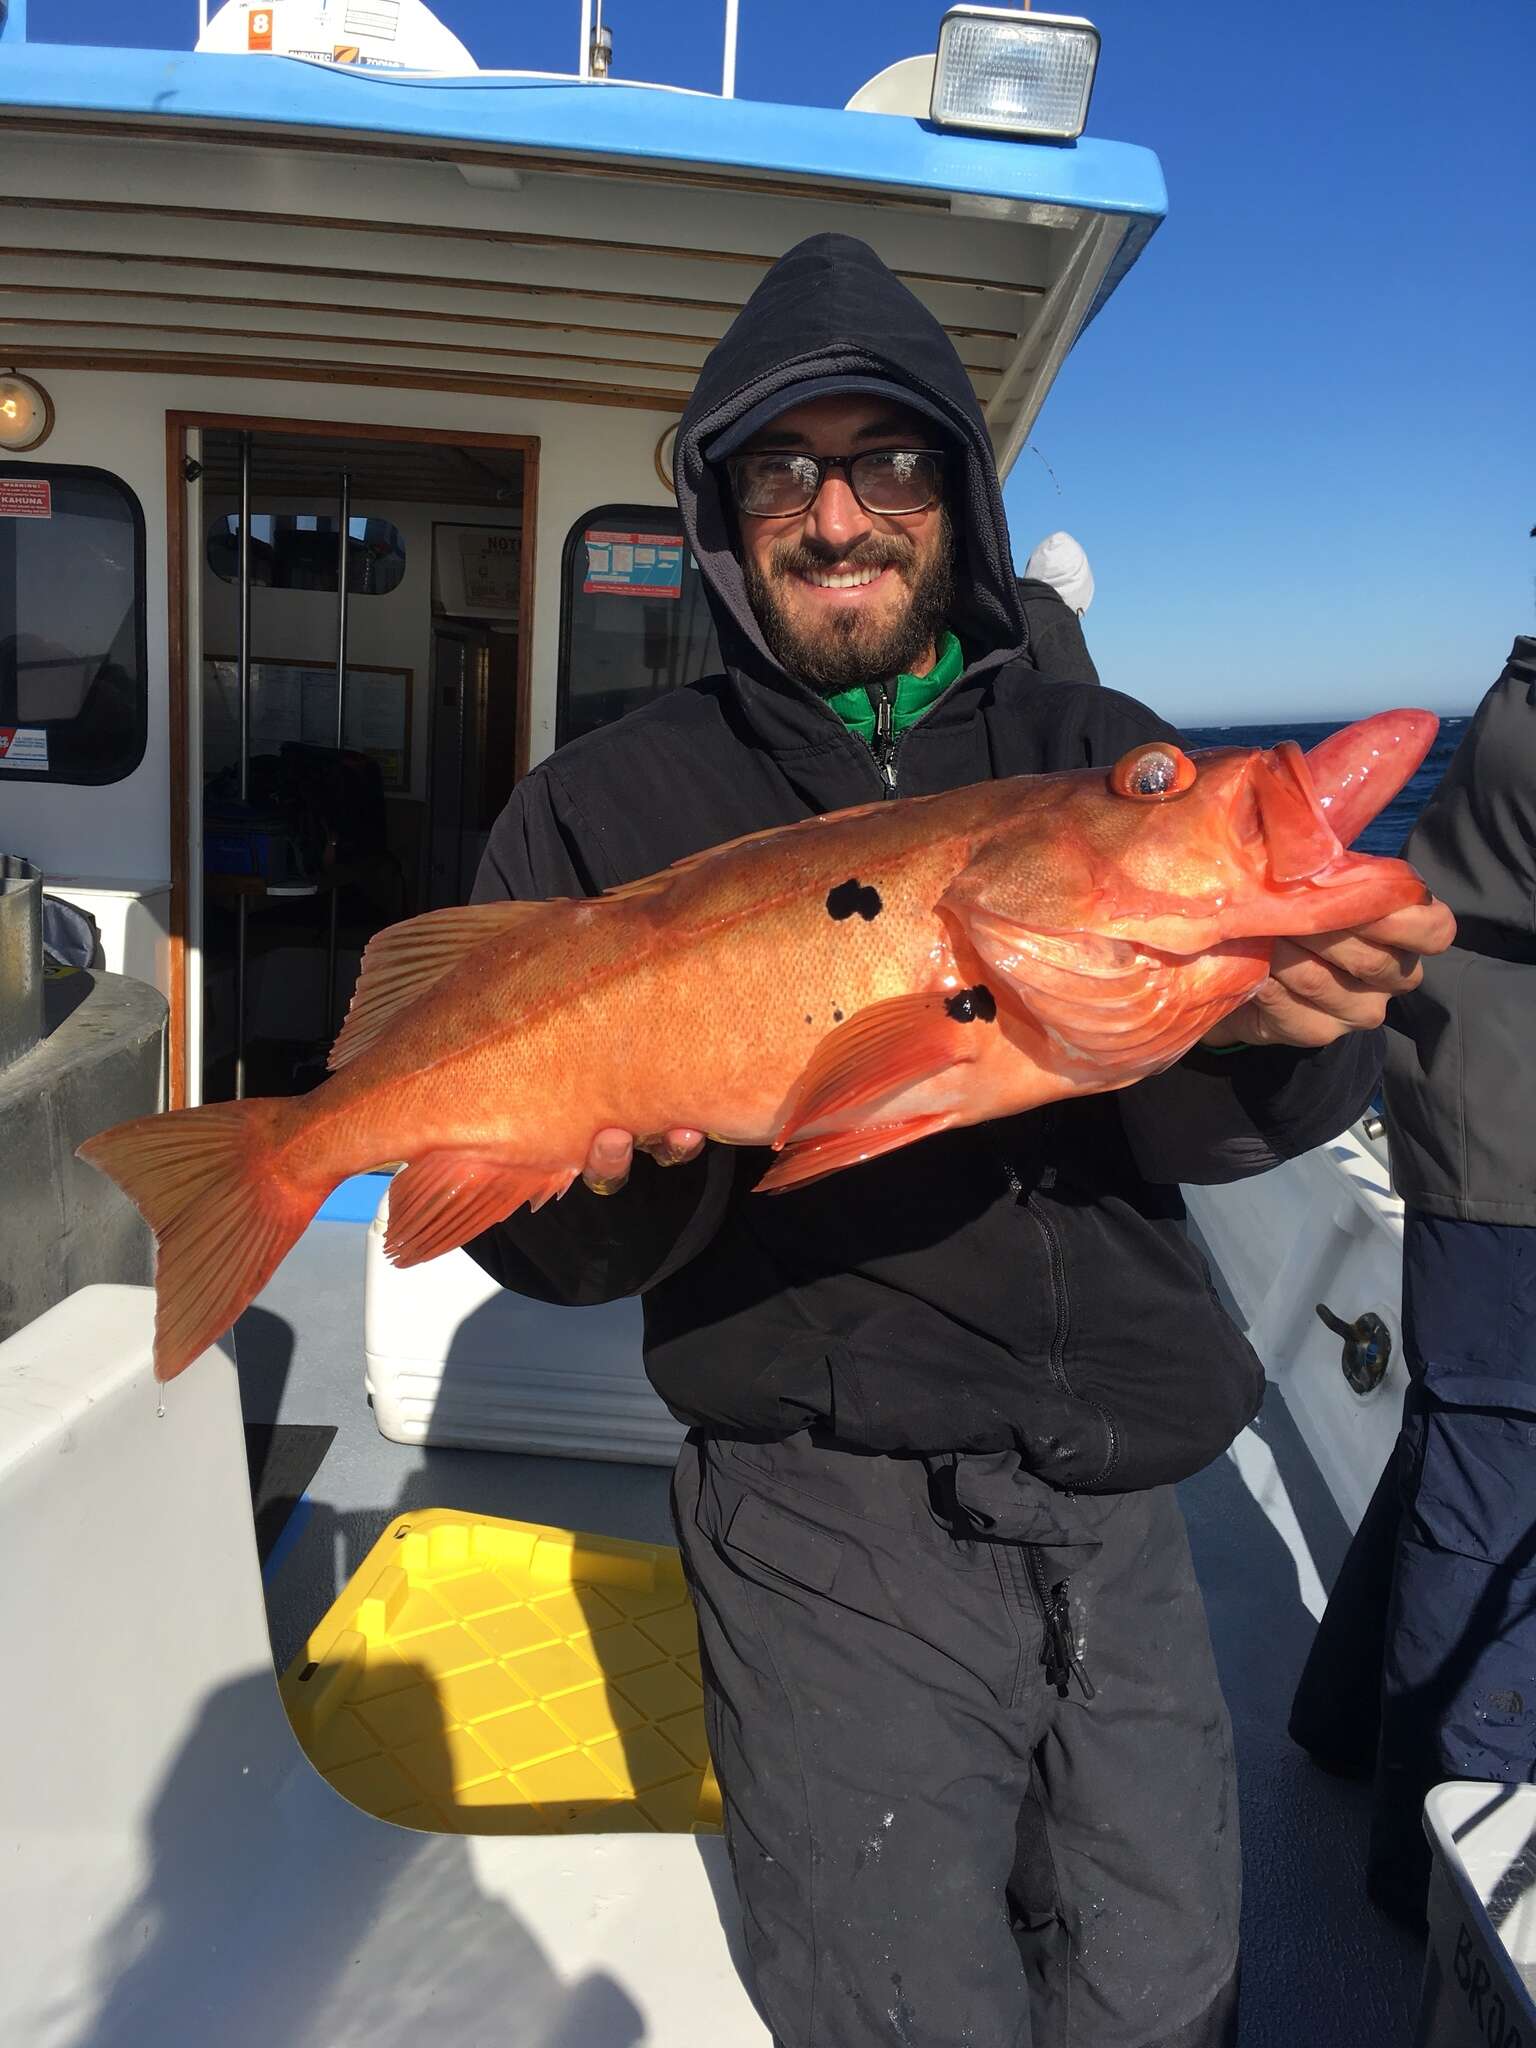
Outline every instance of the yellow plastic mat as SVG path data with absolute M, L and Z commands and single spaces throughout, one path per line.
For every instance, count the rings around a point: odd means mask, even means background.
M 439 1832 L 496 1833 L 718 1830 L 721 1808 L 704 1735 L 695 1620 L 676 1549 L 434 1508 L 406 1514 L 390 1524 L 281 1680 L 280 1691 L 295 1732 L 314 1765 L 353 1805 L 403 1826 Z

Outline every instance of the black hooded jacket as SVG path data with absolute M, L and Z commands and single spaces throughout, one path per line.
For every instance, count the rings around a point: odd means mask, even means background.
M 912 1453 L 986 1452 L 1071 1490 L 1119 1490 L 1181 1478 L 1217 1455 L 1258 1407 L 1263 1379 L 1252 1352 L 1220 1307 L 1184 1230 L 1177 1182 L 1234 1180 L 1327 1139 L 1366 1107 L 1379 1067 L 1378 1034 L 1354 1035 L 1321 1053 L 1250 1049 L 1224 1058 L 1199 1052 L 1133 1089 L 941 1135 L 780 1197 L 753 1197 L 765 1155 L 710 1144 L 700 1160 L 664 1171 L 642 1156 L 622 1193 L 597 1198 L 579 1184 L 559 1203 L 499 1225 L 468 1248 L 503 1284 L 534 1297 L 577 1304 L 642 1294 L 648 1373 L 679 1418 L 733 1435 L 779 1436 L 812 1426 L 851 1448 Z M 769 653 L 749 607 L 710 441 L 766 396 L 832 373 L 886 377 L 941 409 L 952 445 L 946 480 L 957 543 L 955 630 L 968 662 L 962 676 L 896 744 L 896 794 L 917 796 L 999 776 L 1104 763 L 1170 727 L 1133 700 L 1084 682 L 1045 679 L 1031 662 L 990 443 L 968 380 L 943 329 L 862 242 L 825 234 L 798 245 L 772 268 L 705 365 L 677 436 L 678 501 L 710 594 L 726 668 L 562 749 L 523 779 L 492 833 L 474 900 L 597 893 L 742 833 L 881 797 L 887 790 L 869 748 Z M 730 989 L 710 995 L 729 1015 Z

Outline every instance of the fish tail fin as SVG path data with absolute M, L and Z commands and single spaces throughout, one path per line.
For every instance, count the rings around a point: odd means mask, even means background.
M 157 1247 L 154 1367 L 157 1380 L 170 1381 L 228 1329 L 266 1283 L 322 1202 L 329 1186 L 317 1180 L 298 1185 L 280 1168 L 279 1149 L 291 1112 L 283 1102 L 257 1099 L 211 1105 L 136 1119 L 104 1131 L 78 1147 L 78 1155 L 108 1175 L 125 1191 L 153 1230 Z

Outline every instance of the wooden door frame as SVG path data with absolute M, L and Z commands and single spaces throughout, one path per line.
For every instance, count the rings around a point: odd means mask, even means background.
M 360 440 L 519 451 L 523 459 L 518 634 L 516 779 L 527 773 L 531 743 L 531 658 L 540 446 L 537 436 L 195 410 L 166 411 L 169 768 L 171 813 L 169 971 L 169 1107 L 184 1107 L 187 1097 L 188 950 L 187 946 L 188 852 L 192 801 L 201 795 L 201 777 L 194 779 L 187 755 L 188 650 L 185 629 L 186 518 L 184 469 L 188 431 L 245 431 L 317 439 Z

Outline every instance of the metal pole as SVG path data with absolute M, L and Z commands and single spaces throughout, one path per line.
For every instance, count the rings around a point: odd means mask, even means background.
M 339 493 L 338 592 L 336 643 L 337 701 L 336 706 L 335 743 L 338 757 L 333 786 L 339 793 L 341 785 L 340 755 L 344 742 L 348 625 L 349 541 L 351 490 L 350 472 L 342 472 Z M 335 848 L 333 844 L 333 871 L 331 880 L 326 981 L 325 1033 L 328 1039 L 335 1033 L 336 975 L 338 944 L 339 890 L 335 875 Z
M 725 29 L 722 86 L 722 97 L 729 99 L 735 97 L 735 89 L 739 0 L 725 0 Z
M 581 0 L 580 27 L 579 31 L 580 39 L 578 77 L 585 78 L 590 77 L 590 49 L 592 22 L 592 0 Z
M 251 624 L 250 528 L 251 512 L 252 437 L 247 431 L 239 434 L 238 629 L 237 666 L 239 713 L 239 765 L 238 796 L 243 805 L 249 801 Z M 237 897 L 237 935 L 235 1001 L 235 1098 L 243 1099 L 245 1091 L 245 1035 L 248 901 L 243 891 Z

